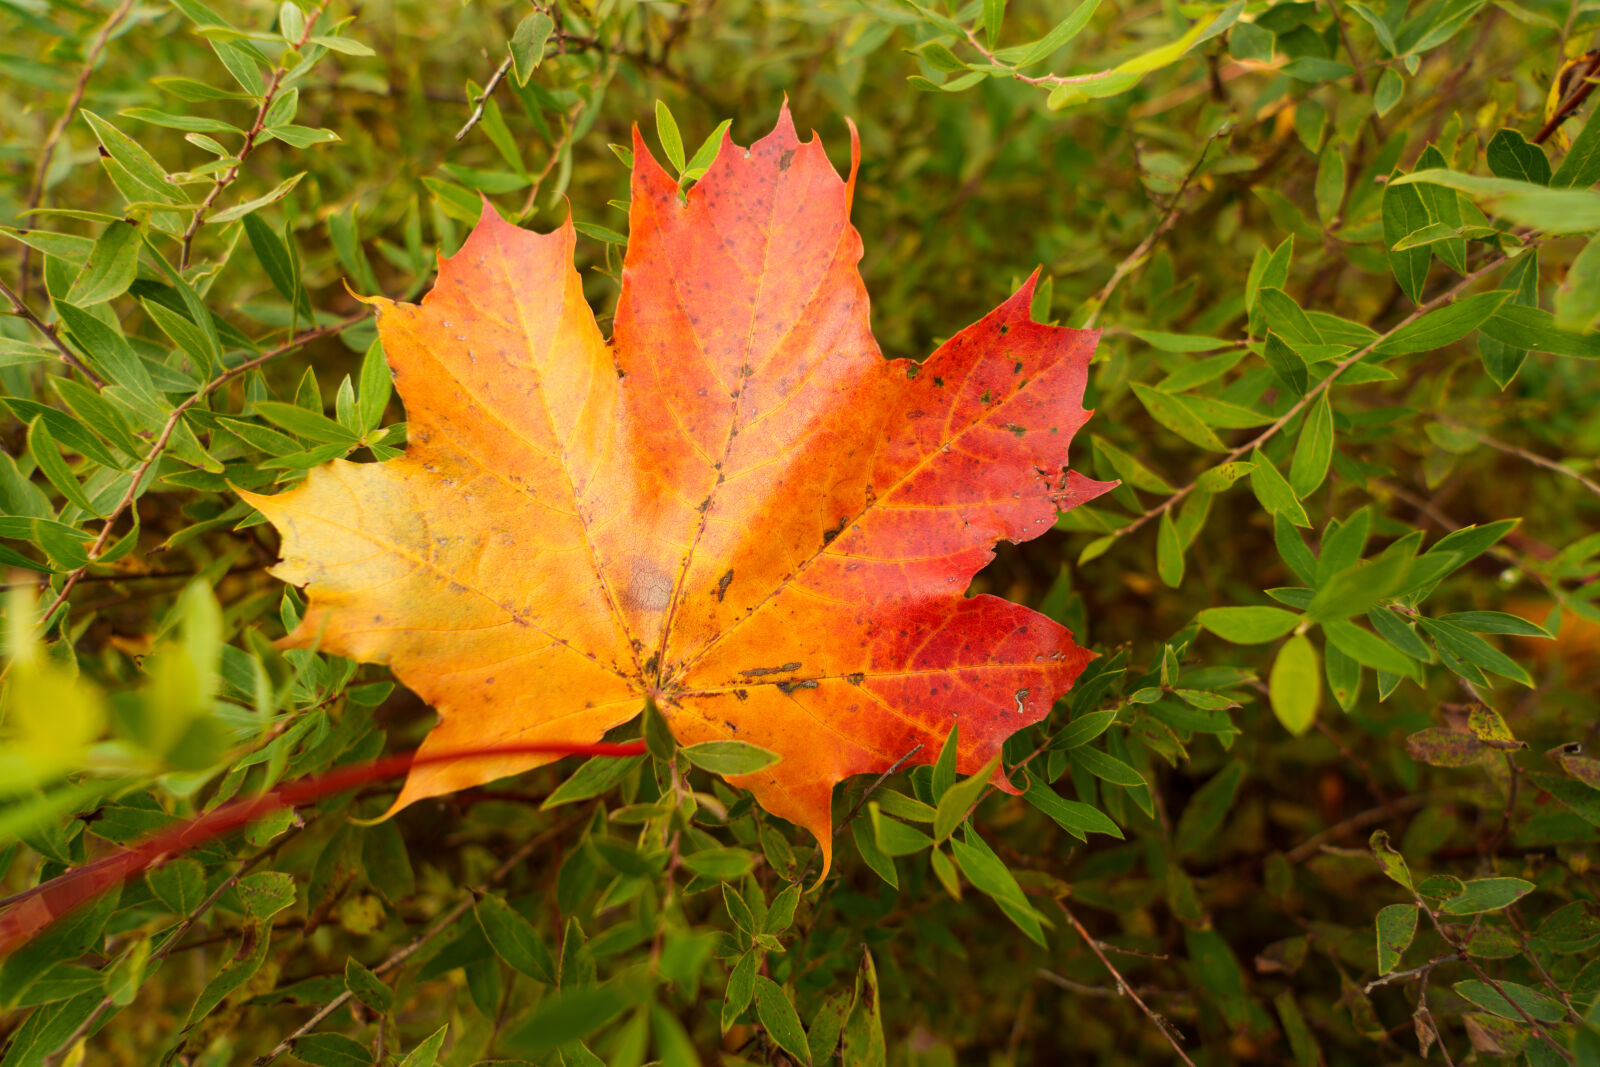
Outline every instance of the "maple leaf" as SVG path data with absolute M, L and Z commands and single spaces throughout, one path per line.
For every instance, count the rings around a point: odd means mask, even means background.
M 1033 281 L 921 362 L 883 359 L 870 331 L 859 235 L 848 220 L 859 148 L 853 133 L 851 177 L 841 180 L 816 138 L 799 142 L 786 106 L 773 132 L 745 150 L 725 137 L 715 163 L 684 197 L 635 132 L 629 236 L 612 339 L 603 339 L 574 268 L 572 223 L 541 236 L 507 224 L 490 207 L 419 306 L 378 300 L 380 336 L 408 415 L 409 443 L 403 456 L 381 463 L 329 462 L 280 496 L 245 495 L 282 533 L 281 579 L 308 588 L 308 612 L 286 642 L 385 665 L 440 713 L 421 753 L 495 742 L 594 741 L 654 700 L 681 744 L 738 739 L 779 753 L 780 763 L 728 781 L 748 789 L 766 809 L 813 832 L 830 858 L 832 787 L 850 774 L 884 771 L 920 744 L 915 762 L 930 762 L 959 721 L 957 769 L 979 771 L 1012 733 L 1042 719 L 1091 658 L 1051 619 L 997 597 L 964 595 L 1000 538 L 1021 542 L 1048 530 L 1062 511 L 1112 488 L 1065 469 L 1097 333 L 1035 324 L 1029 314 Z M 523 755 L 416 767 L 393 808 L 528 769 L 553 758 Z

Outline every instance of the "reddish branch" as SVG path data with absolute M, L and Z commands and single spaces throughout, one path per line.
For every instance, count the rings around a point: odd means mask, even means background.
M 20 894 L 0 916 L 0 959 L 24 944 L 56 920 L 109 889 L 126 882 L 162 862 L 229 833 L 278 810 L 305 804 L 373 782 L 398 776 L 413 768 L 470 759 L 523 755 L 634 756 L 645 752 L 644 742 L 584 744 L 536 743 L 490 746 L 422 756 L 410 752 L 288 783 L 260 796 L 228 803 L 209 813 L 154 834 L 134 846 L 100 858 Z
M 1600 49 L 1596 49 L 1579 78 L 1579 84 L 1576 90 L 1558 106 L 1547 122 L 1532 138 L 1532 144 L 1543 144 L 1577 108 L 1581 106 L 1594 91 L 1600 71 Z

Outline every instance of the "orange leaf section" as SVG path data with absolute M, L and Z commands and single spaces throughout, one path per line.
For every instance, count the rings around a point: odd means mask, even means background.
M 612 340 L 602 338 L 573 265 L 573 227 L 538 236 L 507 224 L 490 209 L 419 307 L 379 300 L 379 330 L 410 420 L 405 455 L 382 464 L 329 463 L 277 497 L 246 496 L 283 534 L 279 577 L 309 590 L 309 612 L 287 643 L 386 664 L 441 715 L 423 752 L 495 742 L 595 741 L 654 698 L 681 744 L 737 738 L 778 752 L 781 762 L 736 779 L 768 810 L 810 830 L 830 854 L 832 786 L 852 774 L 883 771 L 920 744 L 913 762 L 931 762 L 958 721 L 961 771 L 977 772 L 1012 733 L 1043 718 L 1091 658 L 1059 624 L 1002 598 L 964 595 L 998 540 L 1025 541 L 1051 528 L 1057 514 L 1112 488 L 1067 470 L 1069 442 L 1089 415 L 1080 405 L 1097 333 L 1039 325 L 1028 317 L 1033 281 L 921 363 L 884 359 L 871 335 L 858 232 L 847 221 L 854 179 L 841 180 L 816 138 L 800 143 L 786 108 L 773 132 L 746 150 L 725 139 L 716 162 L 684 199 L 636 133 L 629 240 Z M 546 759 L 523 756 L 415 768 L 394 807 L 531 768 Z

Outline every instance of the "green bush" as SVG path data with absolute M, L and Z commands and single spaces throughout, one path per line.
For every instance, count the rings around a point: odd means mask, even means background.
M 1600 422 L 1600 118 L 1593 105 L 1600 7 L 1559 0 L 1178 4 L 703 0 L 458 6 L 10 0 L 0 5 L 0 292 L 14 314 L 0 319 L 0 561 L 9 569 L 0 788 L 0 936 L 37 927 L 38 885 L 232 799 L 416 747 L 433 717 L 379 668 L 273 645 L 305 605 L 268 574 L 277 543 L 235 489 L 271 490 L 332 457 L 391 458 L 406 440 L 368 310 L 351 293 L 418 299 L 490 199 L 505 216 L 542 230 L 574 216 L 587 294 L 605 322 L 618 292 L 630 124 L 698 146 L 727 119 L 739 144 L 766 132 L 783 98 L 845 166 L 850 117 L 863 142 L 854 211 L 884 352 L 916 358 L 1005 298 L 1038 262 L 1037 319 L 1103 327 L 1075 467 L 1123 485 L 1025 546 L 1005 546 L 976 583 L 1062 620 L 1101 654 L 1051 717 L 1007 745 L 1011 764 L 1036 754 L 1026 796 L 989 795 L 947 847 L 921 834 L 949 783 L 926 766 L 838 789 L 841 844 L 829 879 L 802 893 L 812 839 L 700 771 L 698 809 L 679 808 L 661 758 L 560 765 L 413 807 L 383 823 L 389 785 L 347 788 L 187 850 L 73 910 L 0 961 L 0 1064 L 706 1064 L 1203 1063 L 1600 1062 L 1600 914 L 1593 863 L 1600 819 L 1595 712 Z M 665 820 L 729 851 L 701 874 L 672 863 L 639 820 Z

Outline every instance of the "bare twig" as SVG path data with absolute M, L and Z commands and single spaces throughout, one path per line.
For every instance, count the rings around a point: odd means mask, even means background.
M 97 388 L 103 388 L 105 383 L 78 358 L 63 342 L 54 328 L 41 320 L 26 304 L 24 298 L 0 280 L 0 291 L 12 305 L 16 314 L 33 326 L 48 339 L 58 352 L 63 362 L 81 374 Z M 24 287 L 26 280 L 26 266 L 24 262 Z
M 317 339 L 337 333 L 370 315 L 370 309 L 364 309 L 334 324 L 306 331 L 282 345 L 224 372 L 174 408 L 145 458 L 134 470 L 127 490 L 107 517 L 101 530 L 88 552 L 89 562 L 68 574 L 60 591 L 44 613 L 46 625 L 66 602 L 75 586 L 109 543 L 118 521 L 139 497 L 141 483 L 163 453 L 186 412 L 227 384 L 245 373 Z
M 1105 303 L 1124 279 L 1143 262 L 1158 239 L 1173 227 L 1182 213 L 1185 195 L 1207 159 L 1212 145 L 1230 133 L 1231 123 L 1221 127 L 1207 139 L 1195 161 L 1186 173 L 1171 201 L 1171 205 L 1157 224 L 1131 252 L 1115 267 L 1111 276 L 1094 298 L 1094 307 L 1085 323 L 1085 328 L 1092 328 L 1098 320 Z
M 76 114 L 96 65 L 112 33 L 133 8 L 136 0 L 123 0 L 107 18 L 85 52 L 84 62 L 66 106 L 47 134 L 41 147 L 23 214 L 30 212 L 42 202 L 45 182 L 55 153 L 68 125 Z M 29 288 L 29 267 L 31 247 L 24 245 L 20 260 L 20 291 L 25 301 Z
M 476 105 L 466 122 L 453 137 L 459 143 L 482 118 L 487 103 L 497 87 L 510 68 L 512 58 L 508 55 L 495 71 L 476 100 Z
M 1495 438 L 1447 418 L 1436 417 L 1437 421 L 1447 426 L 1472 434 L 1481 444 L 1557 474 L 1573 479 L 1593 495 L 1600 496 L 1600 484 L 1550 458 Z
M 1098 943 L 1066 905 L 1061 903 L 1063 912 L 1078 934 L 1094 953 L 1113 978 L 1119 991 L 1130 999 L 1160 1031 L 1182 1061 L 1190 1067 L 1195 1067 L 1194 1063 L 1182 1047 L 1174 1030 L 1164 1017 L 1153 1011 L 1127 981 L 1101 948 Z
M 1398 812 L 1425 807 L 1438 798 L 1421 794 L 1397 798 L 1389 807 L 1375 807 L 1361 812 L 1314 835 L 1285 854 L 1285 858 L 1292 864 L 1301 863 L 1315 855 L 1326 844 L 1355 831 L 1380 823 L 1390 818 Z
M 195 210 L 189 224 L 181 236 L 180 269 L 188 269 L 193 241 L 207 215 L 222 195 L 238 177 L 245 160 L 257 145 L 257 139 L 264 128 L 266 117 L 288 72 L 285 67 L 277 66 L 262 96 L 255 120 L 245 135 L 243 143 L 231 168 L 217 178 L 213 187 L 204 200 Z M 305 16 L 305 28 L 299 39 L 290 46 L 293 51 L 300 51 L 312 35 L 317 22 L 328 5 L 329 0 L 320 0 L 316 7 Z

